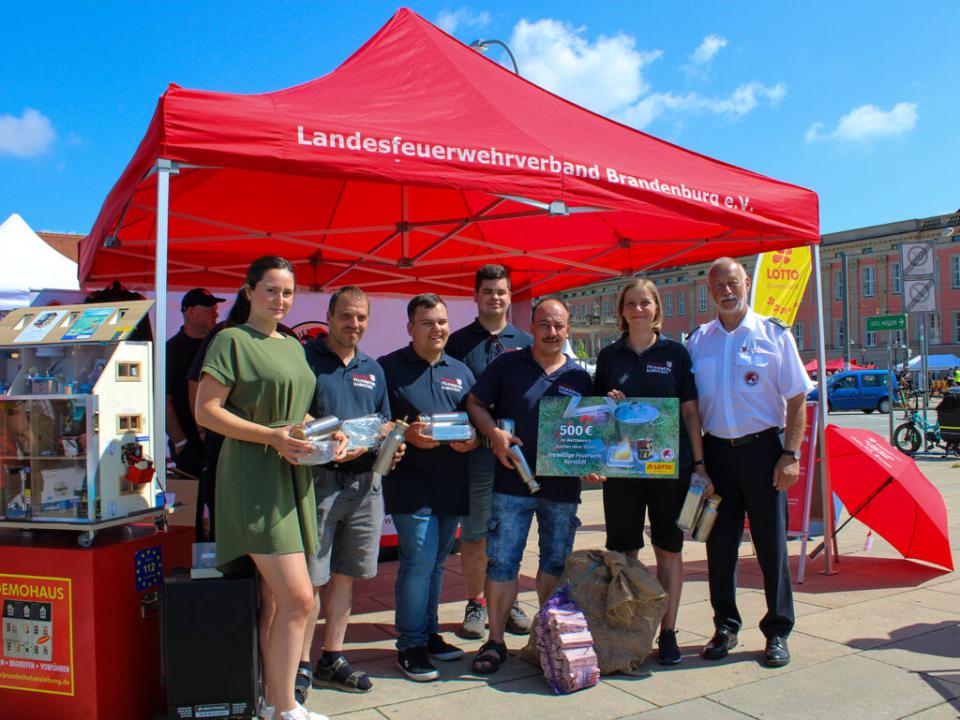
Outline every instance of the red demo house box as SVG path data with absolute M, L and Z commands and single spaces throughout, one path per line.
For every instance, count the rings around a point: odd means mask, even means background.
M 152 525 L 132 525 L 100 531 L 92 548 L 79 548 L 72 534 L 0 531 L 0 610 L 3 616 L 0 628 L 0 718 L 69 718 L 73 720 L 148 720 L 160 707 L 160 643 L 158 594 L 164 578 L 176 567 L 190 567 L 193 528 L 176 527 L 159 534 Z

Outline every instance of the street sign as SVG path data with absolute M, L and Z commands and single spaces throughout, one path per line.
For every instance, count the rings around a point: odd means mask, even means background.
M 903 308 L 906 313 L 936 312 L 937 308 L 935 279 L 903 279 Z
M 914 242 L 912 243 L 902 243 L 901 248 L 902 275 L 904 279 L 932 277 L 935 273 L 934 259 L 936 255 L 936 248 L 934 242 Z
M 896 315 L 886 315 L 870 316 L 866 318 L 866 332 L 906 330 L 906 315 L 902 314 Z

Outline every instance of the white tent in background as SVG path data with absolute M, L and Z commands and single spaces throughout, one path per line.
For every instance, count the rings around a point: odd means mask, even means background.
M 47 288 L 67 290 L 79 290 L 77 263 L 62 255 L 40 238 L 18 214 L 14 213 L 0 225 L 0 311 L 29 305 L 34 292 Z
M 952 369 L 956 367 L 960 367 L 960 357 L 953 354 L 932 354 L 927 356 L 927 370 L 933 371 L 948 369 Z M 911 371 L 920 371 L 922 358 L 919 354 L 910 360 L 908 366 Z

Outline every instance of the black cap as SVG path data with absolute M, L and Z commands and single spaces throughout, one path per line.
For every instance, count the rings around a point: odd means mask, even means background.
M 181 313 L 190 307 L 199 305 L 209 307 L 225 301 L 225 298 L 216 297 L 208 290 L 204 288 L 195 288 L 188 291 L 183 297 L 181 303 Z

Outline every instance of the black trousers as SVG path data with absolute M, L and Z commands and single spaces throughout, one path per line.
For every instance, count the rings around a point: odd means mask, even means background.
M 715 626 L 738 632 L 743 624 L 736 603 L 736 578 L 739 546 L 742 540 L 745 513 L 749 519 L 751 535 L 762 571 L 767 610 L 759 626 L 765 637 L 788 635 L 794 626 L 794 615 L 789 565 L 786 544 L 787 512 L 786 492 L 774 490 L 773 481 L 774 469 L 781 456 L 782 446 L 776 433 L 768 433 L 749 444 L 734 447 L 708 435 L 704 439 L 705 464 L 716 491 L 722 497 L 716 523 L 707 541 L 707 550 L 710 594 Z

